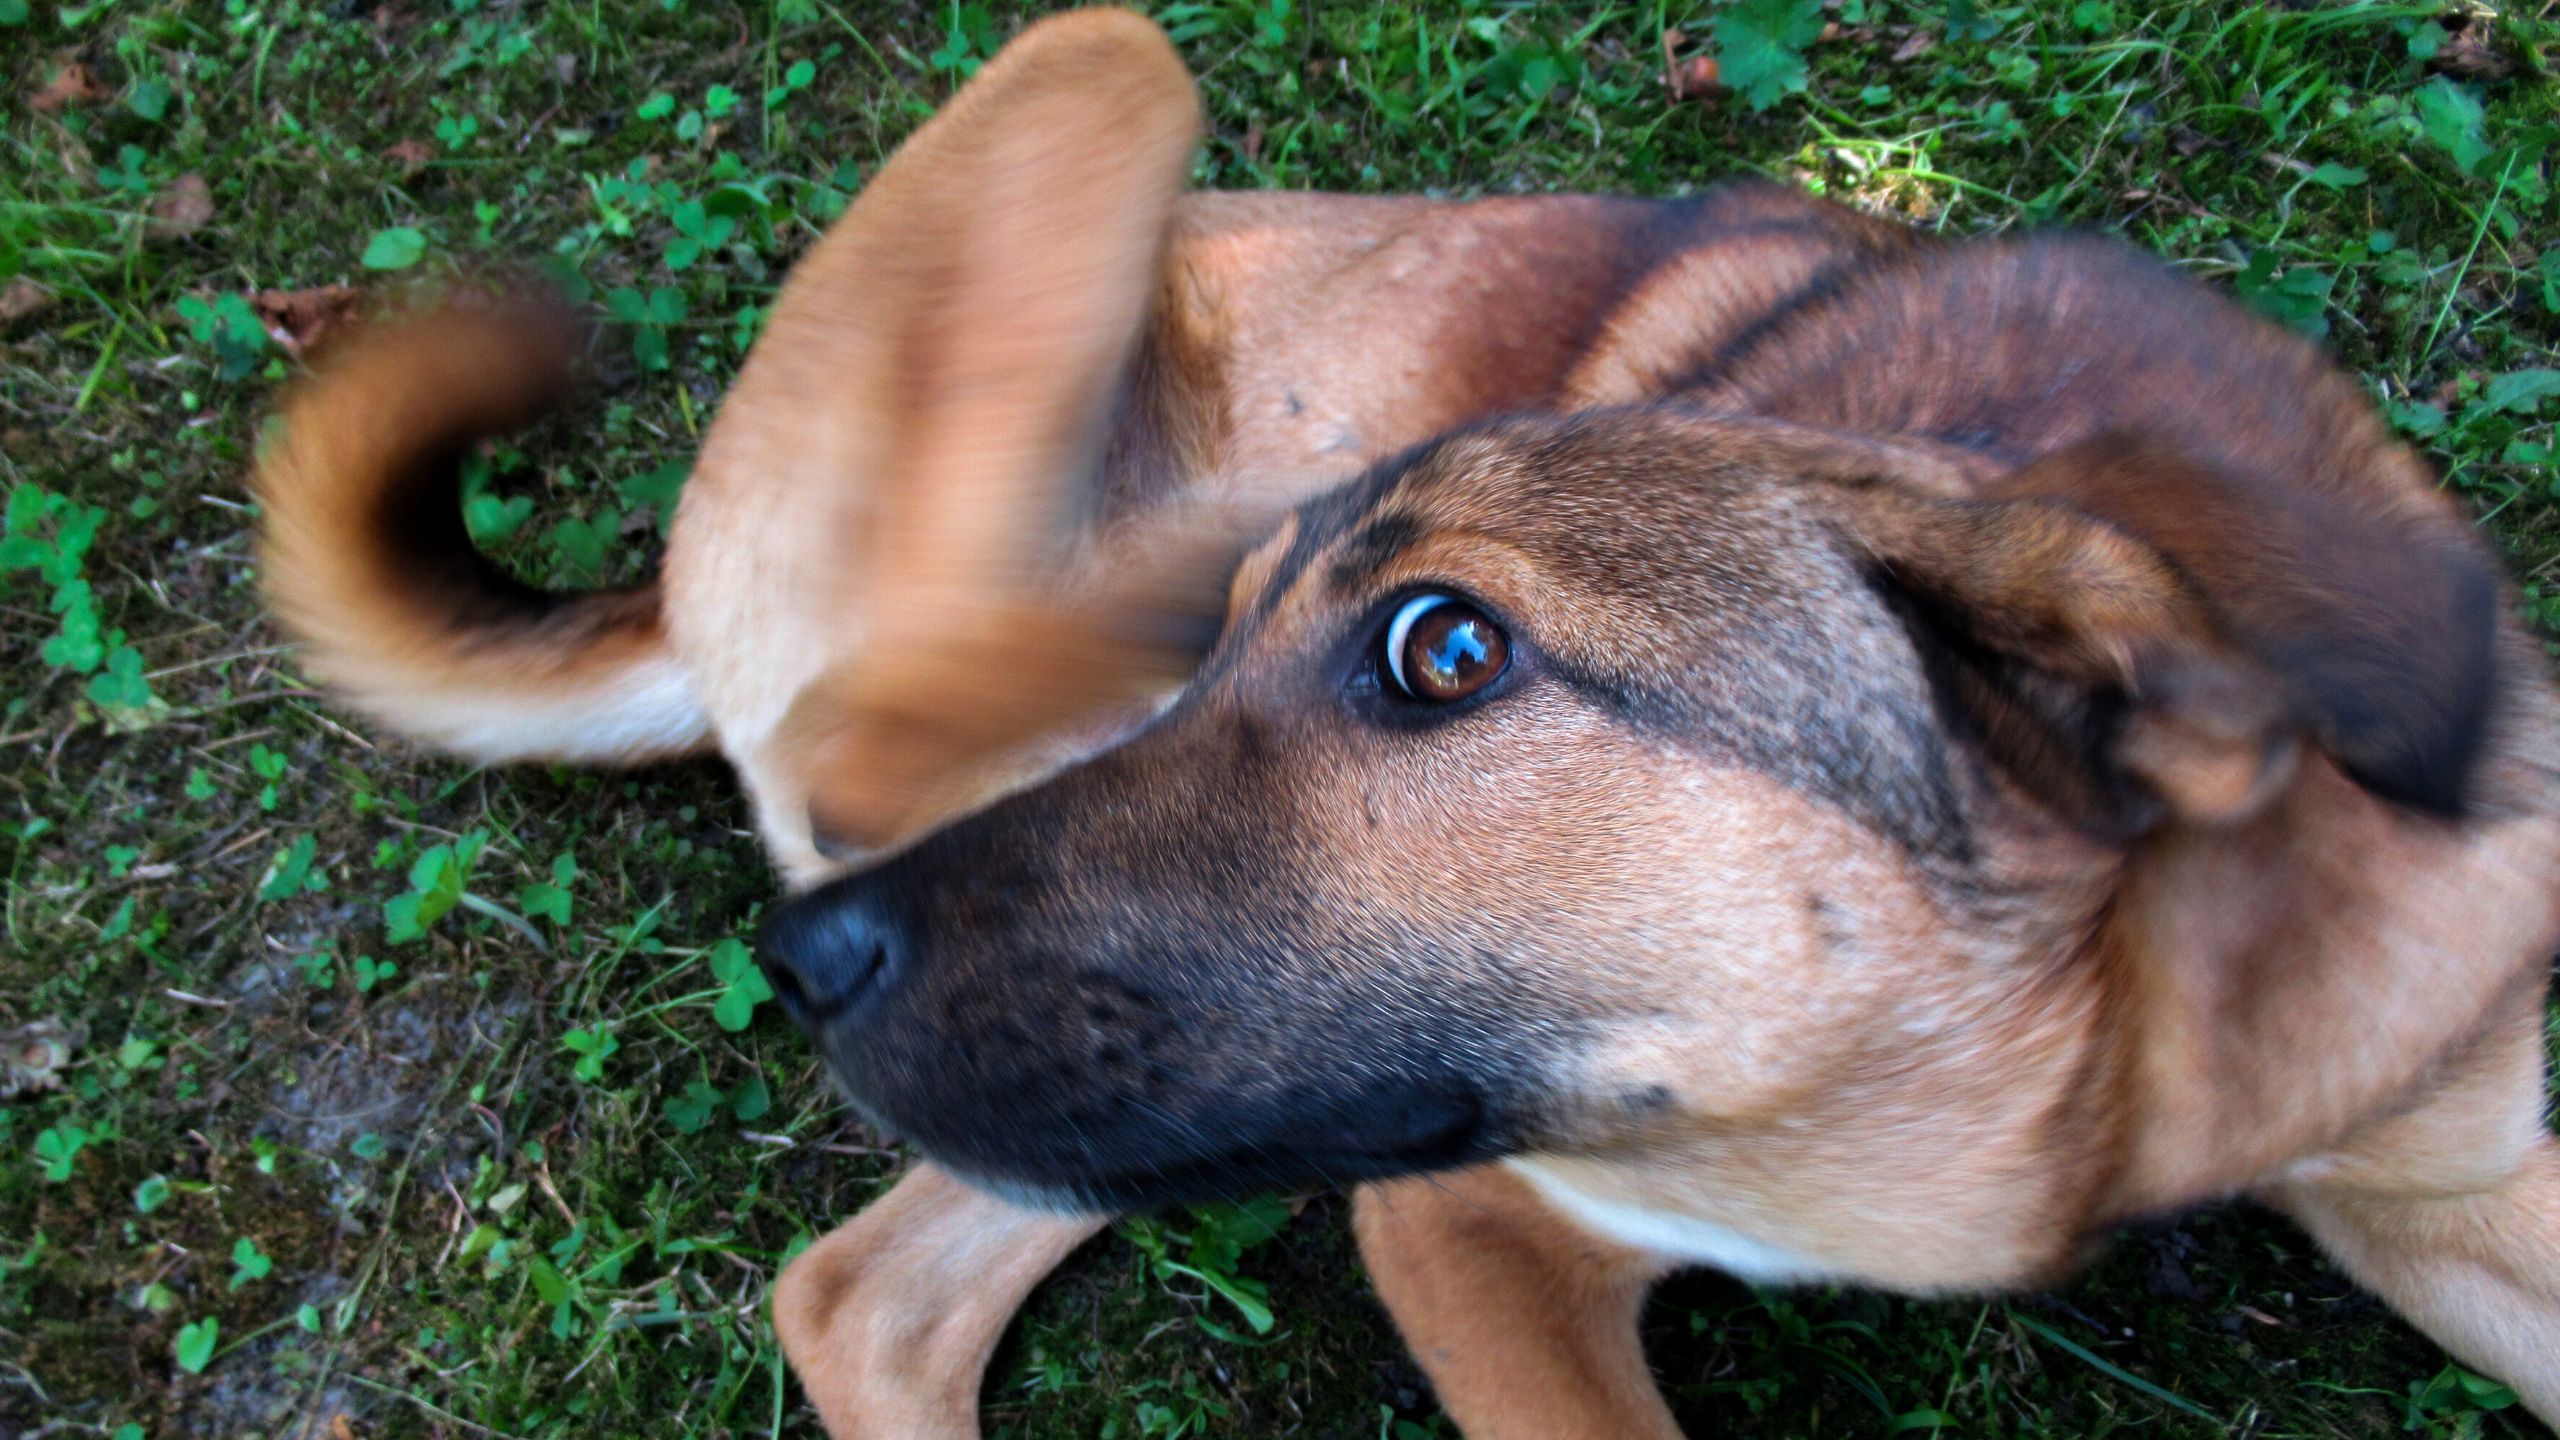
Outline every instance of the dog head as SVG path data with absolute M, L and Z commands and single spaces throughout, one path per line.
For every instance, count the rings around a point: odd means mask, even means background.
M 2090 918 L 2112 859 L 2161 826 L 2232 823 L 2279 791 L 2305 746 L 2386 794 L 2453 807 L 2472 734 L 2437 691 L 2329 693 L 2318 665 L 2412 637 L 2350 633 L 2358 574 L 2406 567 L 2406 546 L 2346 515 L 2307 516 L 2148 446 L 2104 436 L 1983 487 L 1930 454 L 1773 422 L 1647 409 L 1500 423 L 1446 437 L 1304 507 L 1236 573 L 1223 634 L 1185 695 L 1136 737 L 780 908 L 764 936 L 775 983 L 858 1104 L 960 1172 L 1040 1199 L 1123 1206 L 1278 1183 L 1382 1176 L 1519 1153 L 1701 1160 L 1720 1138 L 1849 1112 L 1883 1125 L 2011 1017 L 2037 951 Z M 2305 579 L 2272 577 L 2109 501 L 2137 490 L 2189 520 L 2237 507 L 2339 552 Z M 2415 644 L 2486 659 L 2488 580 L 2466 550 L 2442 564 L 2481 603 L 2414 633 Z M 1985 1104 L 2048 1105 L 2035 1086 Z

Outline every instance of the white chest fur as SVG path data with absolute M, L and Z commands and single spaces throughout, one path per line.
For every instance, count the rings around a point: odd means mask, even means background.
M 1799 1254 L 1710 1221 L 1591 1195 L 1571 1186 L 1531 1159 L 1507 1162 L 1569 1218 L 1600 1235 L 1624 1245 L 1681 1262 L 1714 1267 L 1754 1284 L 1798 1283 L 1825 1279 L 1837 1272 L 1819 1260 Z

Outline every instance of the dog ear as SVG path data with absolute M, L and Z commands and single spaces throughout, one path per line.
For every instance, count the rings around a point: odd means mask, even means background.
M 1120 530 L 1088 557 L 1075 580 L 1057 590 L 986 596 L 946 612 L 912 643 L 877 644 L 827 671 L 799 695 L 776 737 L 789 764 L 808 777 L 812 836 L 828 854 L 847 860 L 894 845 L 1107 742 L 1140 723 L 1193 672 L 1220 632 L 1231 578 L 1243 553 L 1277 518 L 1266 503 L 1238 501 L 1170 506 Z
M 739 384 L 802 442 L 761 447 L 774 455 L 842 442 L 861 451 L 833 491 L 846 497 L 862 563 L 848 567 L 863 598 L 888 595 L 908 615 L 930 607 L 940 590 L 971 595 L 1018 569 L 1072 507 L 1068 490 L 1090 465 L 1160 279 L 1167 232 L 1202 125 L 1196 91 L 1180 58 L 1156 26 L 1128 11 L 1093 9 L 1030 25 L 889 159 L 819 244 L 796 266 L 756 351 L 781 382 L 769 397 L 753 359 Z
M 941 723 L 983 693 L 966 685 L 943 699 L 916 690 L 952 673 L 933 657 L 1012 632 L 1024 603 L 1054 579 L 1159 288 L 1173 212 L 1201 130 L 1197 94 L 1181 59 L 1155 25 L 1129 11 L 1092 9 L 1031 24 L 892 156 L 792 274 L 714 432 L 703 472 L 725 480 L 717 451 L 725 444 L 753 466 L 759 517 L 815 559 L 762 583 L 790 589 L 788 604 L 828 616 L 825 695 L 804 703 L 922 713 Z M 801 750 L 801 783 L 858 795 L 872 760 L 837 745 Z M 922 777 L 885 776 L 881 786 L 912 790 Z
M 1966 500 L 1932 499 L 1877 484 L 1843 491 L 1844 527 L 1923 631 L 1936 678 L 2001 764 L 2029 790 L 2094 830 L 2128 836 L 2167 818 L 2213 824 L 2247 817 L 2282 788 L 2299 744 L 2316 746 L 2372 794 L 2430 815 L 2459 816 L 2494 694 L 2495 573 L 2447 510 L 2253 483 L 2132 437 L 2109 434 L 2054 452 Z

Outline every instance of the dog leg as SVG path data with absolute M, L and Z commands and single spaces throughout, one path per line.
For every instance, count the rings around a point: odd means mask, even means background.
M 1041 1279 L 1108 1222 L 1108 1216 L 1066 1217 L 1023 1210 L 964 1185 L 928 1163 L 909 1173 L 885 1195 L 790 1262 L 773 1287 L 775 1326 L 787 1359 L 832 1440 L 977 1440 L 977 1400 L 986 1364 L 1006 1326 Z
M 2560 1145 L 2545 1135 L 2504 1183 L 2474 1193 L 2455 1195 L 2402 1195 L 2323 1185 L 2293 1186 L 2274 1197 L 2354 1279 L 2380 1296 L 2462 1362 L 2511 1386 L 2534 1415 L 2560 1429 Z
M 2538 1418 L 2560 1430 L 2560 1142 L 2544 1127 L 2544 991 L 2536 966 L 2527 996 L 2503 1023 L 2443 1075 L 2427 1101 L 2380 1124 L 2266 1196 L 2306 1228 L 2340 1266 L 2467 1365 L 2508 1384 Z
M 1364 1263 L 1408 1346 L 1431 1379 L 1441 1403 L 1471 1440 L 1678 1440 L 1679 1433 L 1644 1360 L 1637 1321 L 1644 1295 L 1669 1266 L 1658 1258 L 1616 1246 L 1570 1224 L 1510 1170 L 1496 1166 L 1363 1186 L 1355 1196 L 1355 1227 Z

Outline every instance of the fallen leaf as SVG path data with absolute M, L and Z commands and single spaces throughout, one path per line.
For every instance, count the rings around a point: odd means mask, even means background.
M 350 317 L 363 293 L 351 286 L 335 284 L 288 291 L 265 290 L 250 296 L 251 307 L 277 345 L 290 355 L 299 356 L 324 340 L 331 331 Z
M 1926 53 L 1936 45 L 1935 33 L 1913 27 L 1888 58 L 1893 63 L 1907 63 Z
M 2486 25 L 2472 24 L 2454 32 L 2426 62 L 2430 70 L 2468 79 L 2500 79 L 2512 74 L 2516 68 L 2515 62 L 2496 48 L 2493 38 L 2484 34 Z
M 1690 99 L 1705 99 L 1722 88 L 1720 67 L 1716 58 L 1710 55 L 1700 55 L 1683 64 L 1677 75 L 1675 88 L 1677 98 Z
M 2203 217 L 2211 214 L 2206 209 L 2181 196 L 2145 188 L 2122 191 L 2117 198 L 2129 205 L 2146 205 L 2155 204 L 2190 216 Z
M 52 305 L 54 298 L 52 292 L 31 279 L 21 277 L 0 288 L 0 328 L 5 328 L 40 313 Z
M 1701 54 L 1684 61 L 1678 58 L 1678 51 L 1687 44 L 1686 32 L 1674 29 L 1662 32 L 1661 41 L 1666 87 L 1674 104 L 1695 99 L 1703 102 L 1721 89 L 1721 75 L 1719 63 L 1712 54 Z
M 389 146 L 382 153 L 384 158 L 397 163 L 404 178 L 415 173 L 432 161 L 436 152 L 429 143 L 416 139 L 408 139 Z
M 181 239 L 193 234 L 211 220 L 214 210 L 208 182 L 199 174 L 189 173 L 178 178 L 153 198 L 149 207 L 150 218 L 146 226 L 147 238 L 163 240 Z
M 1263 128 L 1257 123 L 1251 123 L 1242 138 L 1241 151 L 1244 159 L 1248 165 L 1255 164 L 1259 161 L 1265 138 Z
M 52 113 L 76 106 L 95 104 L 110 97 L 112 92 L 98 83 L 83 64 L 73 62 L 59 67 L 48 82 L 31 96 L 28 102 L 31 109 L 40 113 Z
M 0 1099 L 14 1099 L 23 1095 L 61 1088 L 61 1072 L 70 1063 L 78 1038 L 60 1019 L 47 1017 L 0 1033 Z

